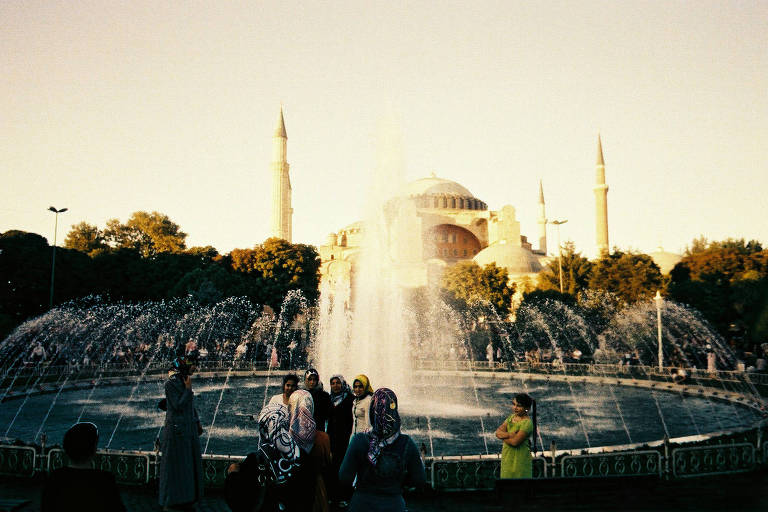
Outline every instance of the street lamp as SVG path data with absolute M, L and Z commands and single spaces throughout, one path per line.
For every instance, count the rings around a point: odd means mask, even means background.
M 658 345 L 658 364 L 660 372 L 663 368 L 663 361 L 662 338 L 661 310 L 663 299 L 658 289 L 653 300 L 656 302 L 657 314 L 657 323 Z
M 65 212 L 69 209 L 67 208 L 57 209 L 51 205 L 48 210 L 55 213 L 54 243 L 53 246 L 52 267 L 51 276 L 50 294 L 49 305 L 49 309 L 53 308 L 54 287 L 55 265 L 56 248 L 57 240 L 57 234 L 58 214 Z
M 559 279 L 560 293 L 564 293 L 563 278 L 562 265 L 561 261 L 562 255 L 560 240 L 560 225 L 567 223 L 569 221 L 567 219 L 563 220 L 555 220 L 550 223 L 557 227 L 557 234 L 558 256 Z

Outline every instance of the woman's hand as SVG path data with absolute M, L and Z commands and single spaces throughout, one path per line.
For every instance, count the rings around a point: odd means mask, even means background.
M 501 440 L 507 439 L 509 437 L 509 433 L 507 431 L 507 427 L 506 422 L 504 422 L 496 429 L 495 434 L 496 437 Z
M 192 386 L 191 375 L 189 375 L 184 378 L 184 382 L 183 380 L 186 389 L 190 389 L 191 391 Z

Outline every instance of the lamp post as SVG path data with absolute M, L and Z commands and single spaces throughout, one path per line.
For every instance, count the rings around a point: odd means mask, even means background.
M 559 279 L 560 293 L 564 293 L 563 278 L 561 258 L 562 260 L 562 254 L 560 240 L 560 225 L 567 223 L 569 221 L 566 219 L 564 220 L 555 220 L 550 223 L 557 227 L 557 234 L 558 256 Z
M 55 213 L 55 218 L 54 239 L 52 261 L 51 281 L 50 290 L 49 309 L 53 308 L 54 288 L 55 264 L 56 249 L 57 239 L 57 234 L 58 214 L 65 212 L 69 209 L 67 208 L 57 209 L 51 205 L 48 210 Z
M 663 361 L 662 338 L 661 310 L 663 299 L 658 289 L 657 291 L 654 300 L 656 304 L 657 312 L 657 323 L 658 345 L 658 364 L 660 372 L 663 368 Z

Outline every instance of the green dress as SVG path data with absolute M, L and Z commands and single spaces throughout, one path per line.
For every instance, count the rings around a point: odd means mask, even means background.
M 511 446 L 506 443 L 503 444 L 501 458 L 501 468 L 500 479 L 519 478 L 532 478 L 532 458 L 530 450 L 530 441 L 527 437 L 526 440 L 516 447 Z M 533 425 L 531 419 L 527 418 L 517 422 L 512 421 L 514 415 L 510 415 L 505 421 L 507 425 L 507 432 L 513 433 L 523 430 L 529 437 L 533 430 Z

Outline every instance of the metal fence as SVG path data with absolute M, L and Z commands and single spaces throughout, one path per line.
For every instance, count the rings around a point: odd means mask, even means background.
M 36 449 L 34 447 L 20 446 L 0 446 L 0 475 L 30 477 L 35 474 L 37 467 Z
M 532 479 L 624 477 L 653 476 L 672 479 L 748 472 L 768 464 L 768 444 L 762 444 L 762 435 L 757 435 L 757 445 L 750 442 L 725 442 L 721 444 L 679 446 L 672 449 L 667 445 L 654 449 L 615 452 L 571 454 L 566 452 L 556 453 L 549 457 L 540 456 L 533 458 Z M 435 490 L 450 491 L 492 490 L 499 475 L 501 461 L 498 455 L 425 458 L 428 480 Z M 113 473 L 119 484 L 141 485 L 157 479 L 160 456 L 157 452 L 98 450 L 94 467 Z M 0 475 L 30 477 L 41 472 L 49 472 L 67 464 L 66 454 L 59 448 L 50 449 L 43 455 L 38 447 L 26 446 L 0 445 Z M 205 455 L 203 459 L 204 485 L 209 488 L 223 488 L 227 469 L 231 463 L 241 461 L 243 456 Z
M 703 446 L 676 448 L 672 453 L 672 475 L 676 478 L 680 478 L 748 472 L 756 469 L 757 465 L 755 454 L 755 447 L 748 442 L 728 445 Z
M 653 450 L 617 452 L 602 454 L 576 455 L 568 455 L 561 458 L 560 463 L 560 477 L 570 477 L 574 478 L 595 477 L 635 476 L 662 475 L 662 456 L 660 452 Z

